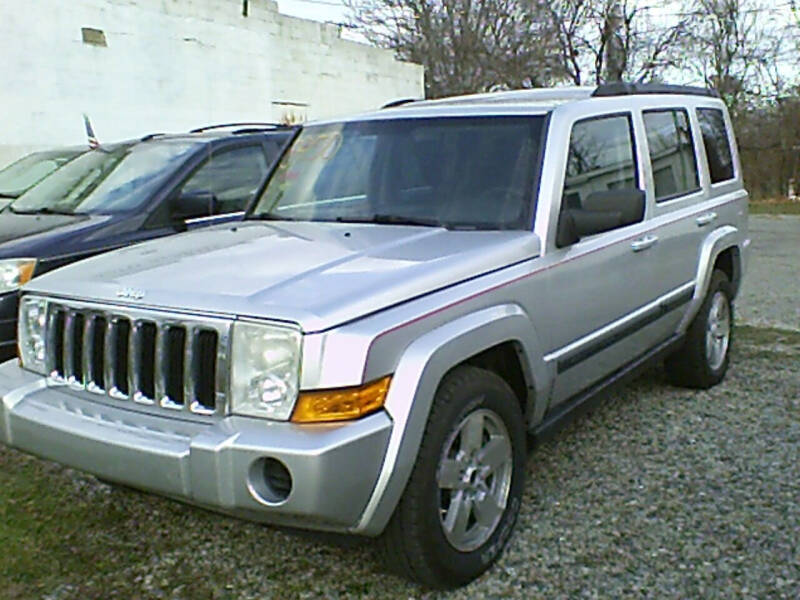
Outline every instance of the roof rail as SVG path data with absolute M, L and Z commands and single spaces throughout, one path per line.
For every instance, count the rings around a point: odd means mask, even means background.
M 234 123 L 220 124 L 206 126 L 190 130 L 190 133 L 200 133 L 211 130 L 236 127 L 242 127 L 275 128 L 281 128 L 286 126 L 284 124 L 271 122 L 238 122 Z
M 142 142 L 149 141 L 157 137 L 163 136 L 166 134 L 159 132 L 155 133 L 152 133 L 145 135 L 139 139 Z
M 592 94 L 593 97 L 605 97 L 629 95 L 666 94 L 676 94 L 702 96 L 719 98 L 720 96 L 716 89 L 708 88 L 704 88 L 692 86 L 676 85 L 657 83 L 636 83 L 616 82 L 599 85 Z
M 391 101 L 383 105 L 380 109 L 387 109 L 396 107 L 407 104 L 416 102 L 420 100 L 416 98 L 402 98 L 404 99 L 399 99 Z

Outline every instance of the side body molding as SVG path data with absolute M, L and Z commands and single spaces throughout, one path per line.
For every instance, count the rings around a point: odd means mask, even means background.
M 693 297 L 684 317 L 679 326 L 679 332 L 685 332 L 688 328 L 698 311 L 706 295 L 710 281 L 715 261 L 719 254 L 731 247 L 738 247 L 741 253 L 740 243 L 742 243 L 740 231 L 735 226 L 727 225 L 715 230 L 708 235 L 701 247 Z M 741 276 L 741 264 L 736 266 Z
M 375 488 L 359 522 L 352 532 L 374 536 L 381 533 L 388 522 L 404 490 L 416 459 L 434 396 L 441 380 L 448 371 L 470 357 L 496 345 L 509 341 L 516 342 L 524 355 L 523 366 L 527 368 L 528 385 L 535 387 L 529 399 L 538 405 L 530 408 L 529 415 L 541 413 L 539 405 L 546 402 L 548 386 L 552 383 L 543 359 L 543 348 L 537 337 L 530 319 L 522 308 L 515 304 L 505 304 L 486 308 L 463 316 L 436 328 L 417 339 L 405 350 L 397 365 L 385 406 L 394 423 L 386 455 Z

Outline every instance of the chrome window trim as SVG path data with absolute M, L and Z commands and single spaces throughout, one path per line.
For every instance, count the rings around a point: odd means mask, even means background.
M 212 223 L 216 221 L 221 221 L 231 219 L 235 217 L 240 217 L 245 215 L 245 211 L 234 211 L 236 212 L 225 213 L 217 215 L 213 215 L 204 217 L 200 217 L 184 220 L 185 225 L 190 225 L 206 223 Z

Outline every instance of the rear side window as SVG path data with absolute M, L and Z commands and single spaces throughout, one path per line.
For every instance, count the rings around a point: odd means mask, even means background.
M 562 205 L 567 208 L 580 209 L 588 196 L 594 192 L 604 192 L 610 190 L 638 189 L 637 174 L 634 158 L 634 146 L 631 119 L 629 115 L 615 115 L 576 122 L 571 134 Z
M 708 160 L 711 183 L 717 183 L 735 178 L 731 146 L 724 120 L 723 112 L 719 109 L 701 108 L 697 112 L 702 134 L 706 155 Z
M 699 180 L 695 153 L 688 113 L 682 109 L 645 111 L 643 116 L 654 180 L 656 201 L 664 201 L 699 190 Z

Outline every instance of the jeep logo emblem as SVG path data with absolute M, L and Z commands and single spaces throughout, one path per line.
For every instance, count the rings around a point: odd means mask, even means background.
M 115 295 L 119 298 L 137 300 L 141 300 L 145 295 L 145 291 L 132 288 L 124 288 L 117 291 Z

